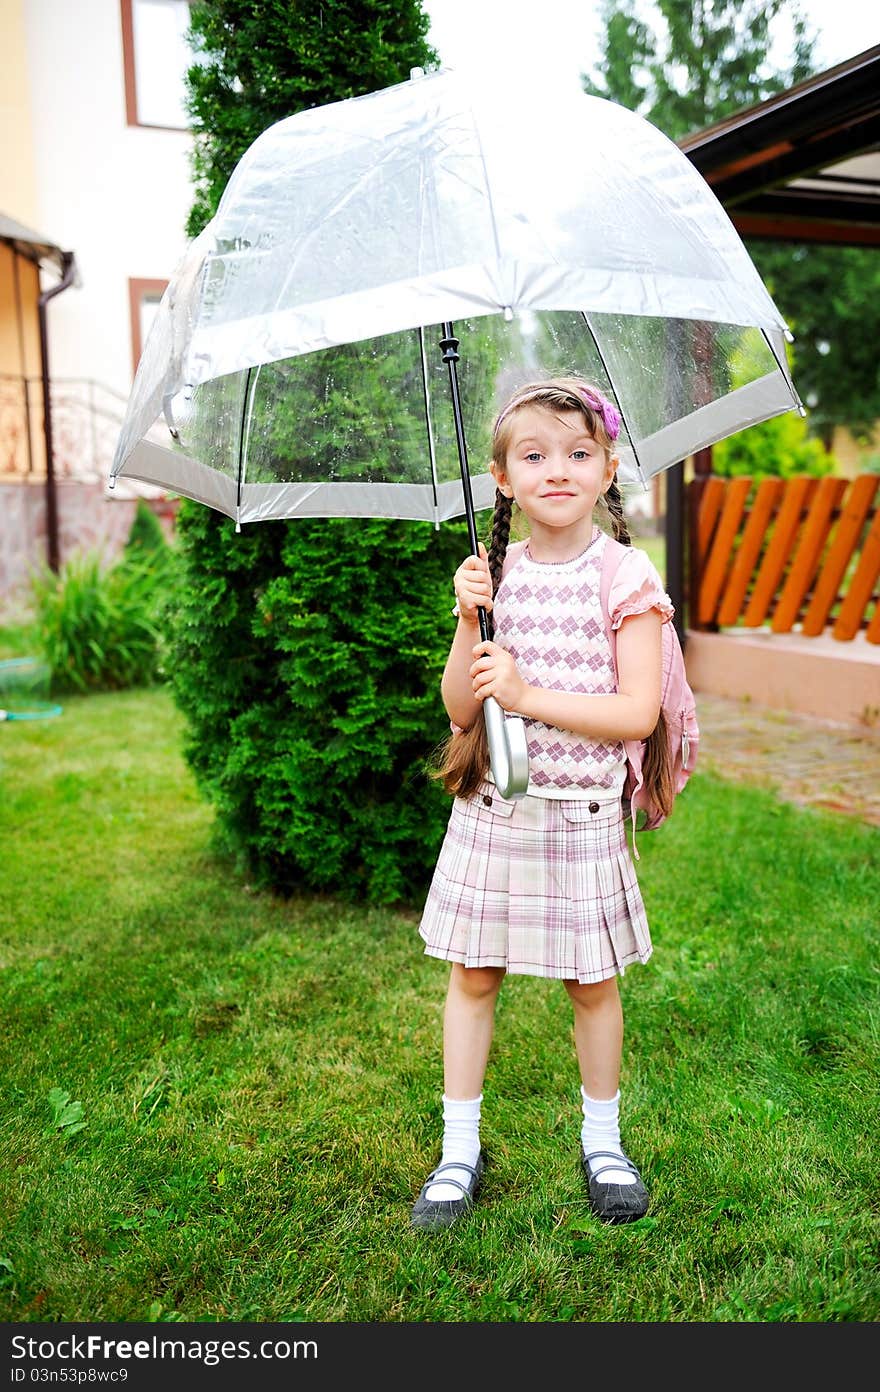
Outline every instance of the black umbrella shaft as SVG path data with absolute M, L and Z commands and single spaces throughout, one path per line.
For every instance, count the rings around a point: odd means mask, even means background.
M 472 554 L 479 557 L 479 546 L 469 470 L 457 375 L 457 369 L 459 340 L 454 334 L 454 326 L 450 321 L 442 324 L 443 335 L 439 344 L 443 359 L 448 368 L 457 446 L 459 459 L 466 519 Z M 486 610 L 479 606 L 477 611 L 482 640 L 488 640 L 490 635 Z

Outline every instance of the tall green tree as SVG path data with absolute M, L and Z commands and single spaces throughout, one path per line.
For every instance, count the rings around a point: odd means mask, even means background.
M 179 525 L 181 579 L 170 670 L 175 696 L 188 721 L 187 757 L 217 812 L 218 838 L 259 881 L 282 891 L 317 890 L 375 902 L 416 901 L 425 890 L 449 811 L 446 797 L 426 775 L 425 762 L 448 730 L 438 684 L 452 629 L 450 576 L 468 548 L 464 526 L 377 520 L 296 520 L 248 525 L 236 536 L 230 520 L 197 503 L 183 502 Z M 425 40 L 429 22 L 417 0 L 211 0 L 192 7 L 189 106 L 195 137 L 195 198 L 187 230 L 196 235 L 211 217 L 238 159 L 267 126 L 308 107 L 364 94 L 408 79 L 412 67 L 436 67 L 436 56 Z M 378 421 L 375 465 L 380 477 L 407 431 L 393 355 L 377 366 L 339 348 L 313 369 L 326 381 L 360 369 L 357 409 Z M 257 402 L 255 427 L 265 436 L 257 465 L 260 478 L 286 477 L 296 461 L 300 376 L 289 385 L 282 365 L 263 374 L 274 395 L 273 411 Z M 320 428 L 334 434 L 332 410 Z M 352 400 L 338 398 L 339 421 Z
M 632 0 L 607 0 L 603 7 L 604 43 L 594 71 L 583 78 L 584 89 L 639 112 L 675 141 L 790 87 L 815 73 L 814 44 L 805 19 L 794 0 L 655 0 L 649 8 Z M 867 434 L 880 414 L 880 378 L 875 347 L 880 331 L 880 260 L 872 250 L 791 244 L 751 238 L 745 244 L 795 338 L 791 360 L 795 381 L 809 409 L 808 428 L 829 446 L 835 425 L 846 425 L 858 436 Z M 788 25 L 792 41 L 790 62 L 783 66 L 772 63 L 769 50 L 783 23 Z
M 188 78 L 194 145 L 195 198 L 186 230 L 194 237 L 212 216 L 235 164 L 254 139 L 268 126 L 303 109 L 375 91 L 407 79 L 412 67 L 436 67 L 438 56 L 426 41 L 430 21 L 418 0 L 198 0 L 192 5 L 191 42 L 198 62 L 190 68 Z
M 604 46 L 594 74 L 583 76 L 583 89 L 637 111 L 675 140 L 783 90 L 813 74 L 813 39 L 808 36 L 806 22 L 793 0 L 655 0 L 649 11 L 632 0 L 604 0 L 601 11 L 605 31 Z M 773 67 L 768 56 L 775 24 L 785 17 L 792 25 L 792 61 L 787 68 Z
M 835 427 L 847 427 L 862 444 L 868 444 L 880 418 L 880 358 L 876 349 L 880 336 L 880 257 L 875 248 L 828 247 L 806 244 L 783 244 L 748 238 L 747 247 L 763 280 L 794 334 L 791 357 L 794 380 L 807 407 L 809 428 L 830 451 Z

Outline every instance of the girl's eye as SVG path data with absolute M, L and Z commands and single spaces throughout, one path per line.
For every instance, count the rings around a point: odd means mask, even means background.
M 587 450 L 573 450 L 571 458 L 577 462 L 581 462 L 589 457 Z
M 539 451 L 530 451 L 525 457 L 527 462 L 539 462 L 542 456 Z

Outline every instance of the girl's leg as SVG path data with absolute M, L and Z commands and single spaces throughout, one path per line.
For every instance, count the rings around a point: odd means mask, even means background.
M 619 1127 L 619 1083 L 623 1036 L 623 1020 L 617 976 L 600 982 L 582 984 L 566 980 L 565 985 L 573 1004 L 575 1043 L 581 1078 L 582 1114 L 581 1141 L 584 1155 L 602 1152 L 593 1169 L 603 1168 L 602 1185 L 634 1186 L 637 1180 L 628 1169 L 609 1169 L 614 1154 L 623 1155 Z
M 573 1004 L 575 1044 L 583 1088 L 589 1096 L 598 1099 L 612 1099 L 618 1090 L 623 1038 L 623 1020 L 617 976 L 602 981 L 584 984 L 569 980 L 564 983 Z
M 481 1093 L 493 1033 L 495 1004 L 505 973 L 503 968 L 466 968 L 457 963 L 452 963 L 445 1006 L 443 1039 L 444 1051 L 444 1090 L 446 1097 L 457 1100 L 474 1099 Z
M 425 1197 L 432 1204 L 456 1204 L 462 1200 L 462 1189 L 442 1179 L 453 1179 L 470 1188 L 473 1182 L 472 1168 L 476 1167 L 480 1151 L 479 1129 L 482 1088 L 493 1032 L 495 1003 L 505 973 L 503 968 L 467 968 L 455 963 L 451 968 L 444 1014 L 444 1089 L 443 1104 L 444 1134 L 440 1165 L 462 1166 L 447 1170 L 427 1191 Z

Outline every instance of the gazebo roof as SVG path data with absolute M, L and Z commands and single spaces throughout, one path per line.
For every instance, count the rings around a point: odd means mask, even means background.
M 41 234 L 21 224 L 4 214 L 0 213 L 0 243 L 11 246 L 17 254 L 38 264 L 50 265 L 61 274 L 65 267 L 65 254 L 60 247 Z
M 752 107 L 746 108 L 678 142 L 721 201 L 740 235 L 773 240 L 863 246 L 880 246 L 880 47 L 876 46 Z

